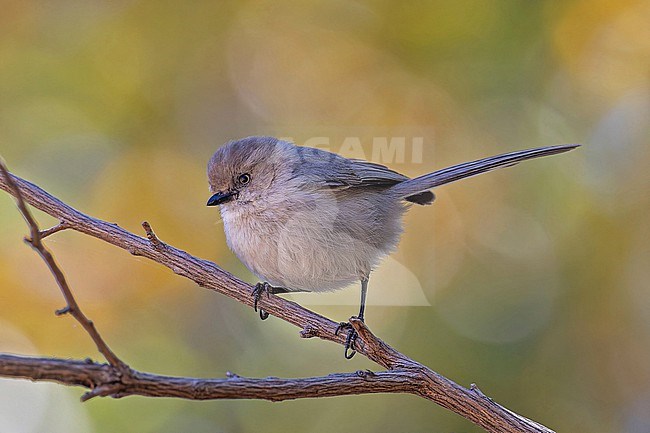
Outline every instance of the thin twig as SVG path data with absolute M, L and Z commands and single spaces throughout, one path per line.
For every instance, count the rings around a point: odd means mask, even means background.
M 48 229 L 43 230 L 39 231 L 40 236 L 41 240 L 53 234 L 67 229 L 70 228 L 69 223 L 68 225 L 65 221 L 61 221 L 56 225 Z
M 162 251 L 165 249 L 165 245 L 157 236 L 153 230 L 149 222 L 145 221 L 141 224 L 147 236 L 147 237 L 151 243 L 158 251 Z
M 42 242 L 42 236 L 37 223 L 27 207 L 22 194 L 20 190 L 12 178 L 3 161 L 0 159 L 0 170 L 5 181 L 13 193 L 17 207 L 25 220 L 30 230 L 30 238 L 25 239 L 38 253 L 47 265 L 55 279 L 62 293 L 67 305 L 63 309 L 57 310 L 56 315 L 69 314 L 80 324 L 93 340 L 99 351 L 111 365 L 124 372 L 128 371 L 128 367 L 119 359 L 109 347 L 97 330 L 93 322 L 87 318 L 79 306 L 70 288 L 64 275 L 52 255 Z

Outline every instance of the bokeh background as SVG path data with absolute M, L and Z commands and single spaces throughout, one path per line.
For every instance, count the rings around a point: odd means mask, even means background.
M 425 2 L 353 1 L 205 1 L 2 1 L 0 17 L 0 153 L 12 170 L 87 213 L 142 234 L 140 222 L 148 219 L 163 240 L 216 263 L 252 283 L 255 279 L 227 249 L 217 211 L 204 205 L 208 195 L 204 166 L 212 152 L 228 139 L 257 134 L 292 137 L 299 143 L 314 137 L 329 137 L 331 149 L 345 153 L 340 137 L 357 137 L 369 158 L 375 135 L 424 136 L 422 161 L 379 161 L 410 175 L 501 152 L 557 143 L 583 143 L 582 149 L 441 187 L 434 207 L 411 209 L 400 248 L 385 265 L 406 269 L 410 278 L 387 286 L 380 277 L 371 278 L 370 303 L 381 304 L 380 291 L 420 293 L 429 305 L 370 305 L 366 319 L 373 330 L 396 348 L 465 386 L 473 382 L 497 401 L 560 432 L 650 432 L 650 153 L 648 144 L 650 111 L 650 2 L 633 0 L 489 1 L 449 0 Z M 274 318 L 262 323 L 246 306 L 200 288 L 157 265 L 80 234 L 65 231 L 47 240 L 81 303 L 116 352 L 136 369 L 171 375 L 223 377 L 228 370 L 244 376 L 306 376 L 377 367 L 359 356 L 346 362 L 338 345 L 298 338 L 297 329 Z M 139 398 L 78 400 L 83 390 L 0 379 L 0 433 L 47 432 L 332 432 L 477 432 L 481 429 L 429 402 L 409 395 L 377 395 L 275 403 L 256 401 L 193 402 Z M 27 231 L 9 196 L 0 193 L 0 352 L 99 358 L 90 340 L 71 318 L 53 316 L 63 302 L 43 263 L 21 240 Z M 357 312 L 354 305 L 314 305 L 315 310 L 341 321 Z M 54 221 L 37 212 L 43 228 Z M 357 287 L 347 290 L 356 301 Z

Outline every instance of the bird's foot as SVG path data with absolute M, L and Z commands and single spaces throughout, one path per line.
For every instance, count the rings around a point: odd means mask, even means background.
M 353 358 L 356 353 L 354 346 L 356 341 L 358 337 L 358 333 L 356 331 L 349 322 L 340 322 L 337 327 L 335 331 L 335 335 L 339 335 L 342 331 L 347 330 L 347 336 L 344 345 L 344 356 L 347 360 Z
M 264 293 L 266 294 L 267 298 L 272 294 L 277 294 L 290 293 L 290 290 L 282 287 L 277 287 L 273 286 L 267 282 L 258 282 L 255 286 L 251 294 L 254 300 L 254 309 L 257 313 L 258 309 L 258 305 L 259 301 Z M 270 316 L 267 312 L 261 308 L 259 309 L 260 319 L 265 320 Z M 293 290 L 296 291 L 302 291 L 300 290 Z
M 270 293 L 273 293 L 273 287 L 267 282 L 260 282 L 255 285 L 255 287 L 251 293 L 251 296 L 253 296 L 254 302 L 253 306 L 256 313 L 258 310 L 258 303 L 264 293 L 269 297 Z M 269 313 L 264 310 L 260 308 L 259 311 L 260 319 L 265 320 L 269 317 Z

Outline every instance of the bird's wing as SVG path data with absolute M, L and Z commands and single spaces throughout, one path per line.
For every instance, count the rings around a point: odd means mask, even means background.
M 409 180 L 407 176 L 401 174 L 382 165 L 361 160 L 346 160 L 349 164 L 352 171 L 356 177 L 355 181 L 351 182 L 347 187 L 363 187 L 382 186 L 389 187 L 402 182 Z M 435 195 L 429 190 L 403 198 L 407 201 L 421 205 L 427 205 L 432 203 L 435 199 Z
M 349 160 L 351 170 L 355 173 L 359 180 L 357 184 L 351 186 L 390 186 L 404 181 L 409 179 L 408 177 L 403 175 L 380 164 L 359 160 Z
M 294 168 L 294 176 L 305 180 L 305 184 L 313 187 L 344 188 L 370 186 L 391 186 L 409 179 L 409 178 L 394 171 L 382 165 L 361 160 L 345 158 L 333 153 L 318 149 L 303 147 L 298 148 L 299 161 Z
M 306 188 L 318 188 L 339 189 L 373 187 L 389 187 L 410 179 L 409 178 L 382 165 L 361 160 L 345 158 L 333 153 L 318 149 L 303 147 L 298 147 L 298 162 L 293 169 L 293 179 L 300 179 L 300 183 Z M 434 194 L 428 191 L 405 197 L 406 201 L 423 205 L 432 203 L 435 198 Z
M 381 165 L 359 160 L 352 160 L 341 157 L 337 156 L 325 162 L 321 161 L 300 167 L 299 171 L 309 179 L 309 183 L 313 186 L 320 186 L 330 188 L 351 188 L 377 186 L 384 186 L 389 187 L 409 179 L 409 178 L 385 167 Z

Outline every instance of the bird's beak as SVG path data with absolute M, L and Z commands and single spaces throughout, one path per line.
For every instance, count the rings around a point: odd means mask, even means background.
M 224 192 L 218 192 L 211 196 L 207 202 L 207 206 L 217 206 L 228 202 L 232 200 L 236 193 L 231 191 Z

